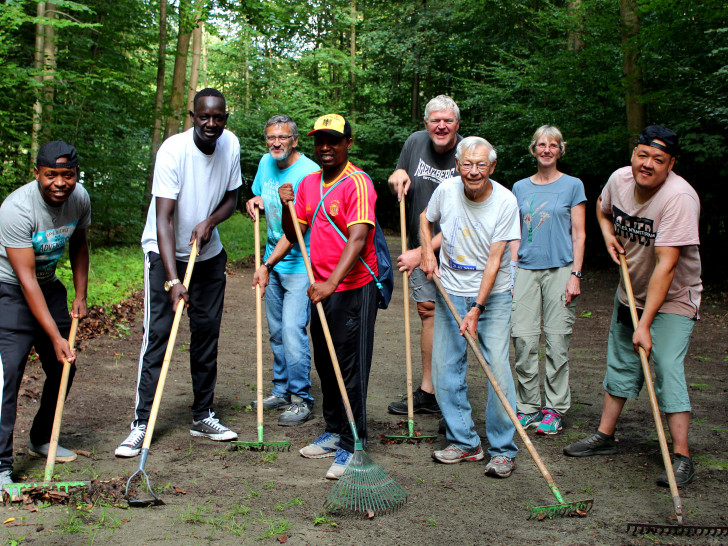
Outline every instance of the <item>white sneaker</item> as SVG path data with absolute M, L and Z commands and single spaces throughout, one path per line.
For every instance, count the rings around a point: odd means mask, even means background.
M 195 437 L 204 437 L 216 441 L 228 441 L 237 439 L 238 437 L 237 433 L 222 425 L 217 418 L 214 417 L 215 413 L 210 411 L 208 417 L 198 421 L 193 420 L 193 424 L 190 430 L 190 434 Z
M 338 479 L 343 475 L 352 459 L 353 453 L 340 448 L 336 452 L 334 461 L 327 472 L 326 477 L 328 479 Z
M 131 426 L 131 432 L 128 436 L 119 446 L 115 451 L 115 455 L 118 457 L 132 457 L 136 456 L 140 453 L 144 440 L 146 432 L 147 423 L 138 424 L 137 422 L 133 422 Z

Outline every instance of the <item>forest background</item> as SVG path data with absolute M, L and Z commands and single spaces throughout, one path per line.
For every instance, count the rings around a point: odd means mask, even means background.
M 57 1 L 3 0 L 0 11 L 0 199 L 30 179 L 38 145 L 61 138 L 76 145 L 81 159 L 83 182 L 93 201 L 93 226 L 89 233 L 94 248 L 115 252 L 114 247 L 138 244 L 148 203 L 155 152 L 163 138 L 189 127 L 187 112 L 195 89 L 211 86 L 224 91 L 231 115 L 227 126 L 240 138 L 244 185 L 239 204 L 247 200 L 260 156 L 266 151 L 262 136 L 265 121 L 274 114 L 290 114 L 300 126 L 299 149 L 312 157 L 312 142 L 304 135 L 319 115 L 337 111 L 352 121 L 356 141 L 349 157 L 373 177 L 378 193 L 377 214 L 384 227 L 398 228 L 398 208 L 386 185 L 407 135 L 422 128 L 424 104 L 441 92 L 453 97 L 461 108 L 461 135 L 482 135 L 495 145 L 500 157 L 494 178 L 508 186 L 536 170 L 526 148 L 535 129 L 545 123 L 560 127 L 569 145 L 559 168 L 584 180 L 589 202 L 587 269 L 607 263 L 592 209 L 611 172 L 628 163 L 634 138 L 646 124 L 664 124 L 679 133 L 682 151 L 674 168 L 696 188 L 702 200 L 701 236 L 704 279 L 725 282 L 720 266 L 728 252 L 725 206 L 728 201 L 728 5 L 720 0 L 587 0 L 560 1 L 386 0 L 174 0 Z

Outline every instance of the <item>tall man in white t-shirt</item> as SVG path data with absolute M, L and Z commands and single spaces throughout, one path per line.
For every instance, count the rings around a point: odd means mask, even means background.
M 190 356 L 193 394 L 191 435 L 218 441 L 237 439 L 237 434 L 221 424 L 213 411 L 214 390 L 217 377 L 217 350 L 226 281 L 225 274 L 226 255 L 215 227 L 233 214 L 237 200 L 237 188 L 241 186 L 240 151 L 238 138 L 225 128 L 228 117 L 224 96 L 218 90 L 207 88 L 198 92 L 194 99 L 194 111 L 190 111 L 193 127 L 186 132 L 172 136 L 163 143 L 157 154 L 152 191 L 153 196 L 142 238 L 145 261 L 144 277 L 145 289 L 144 331 L 140 358 L 134 418 L 129 435 L 115 451 L 118 457 L 134 457 L 140 452 L 177 304 L 181 298 L 188 309 L 191 333 Z M 198 253 L 188 292 L 180 280 L 184 275 L 194 239 L 198 242 Z
M 698 226 L 700 207 L 698 195 L 689 183 L 672 171 L 678 149 L 678 137 L 672 130 L 659 126 L 648 126 L 642 132 L 632 154 L 631 165 L 617 170 L 610 177 L 597 202 L 597 215 L 608 252 L 615 263 L 619 264 L 618 254 L 625 254 L 640 320 L 638 328 L 634 329 L 622 280 L 617 291 L 608 340 L 607 368 L 603 385 L 605 391 L 601 421 L 596 433 L 564 448 L 564 454 L 572 456 L 608 455 L 618 452 L 614 434 L 619 417 L 627 399 L 638 396 L 644 381 L 638 350 L 642 348 L 652 356 L 655 368 L 655 390 L 660 408 L 665 412 L 673 443 L 675 476 L 678 488 L 691 483 L 697 477 L 687 442 L 691 408 L 684 371 L 684 360 L 695 321 L 698 317 L 702 289 Z M 657 480 L 658 485 L 670 486 L 664 472 Z
M 447 448 L 431 453 L 434 459 L 445 464 L 483 460 L 484 453 L 472 419 L 466 378 L 467 362 L 467 343 L 463 336 L 466 330 L 479 341 L 483 353 L 514 411 L 516 406 L 515 387 L 509 364 L 509 346 L 512 300 L 510 288 L 510 259 L 505 250 L 510 241 L 520 239 L 520 220 L 516 198 L 509 190 L 489 178 L 496 166 L 497 155 L 490 143 L 479 137 L 466 137 L 457 145 L 456 168 L 461 175 L 439 184 L 421 217 L 422 271 L 430 278 L 437 274 L 463 320 L 460 328 L 440 293 L 436 294 L 435 304 L 432 377 L 435 393 L 446 423 L 446 435 L 451 444 Z M 505 479 L 512 474 L 517 449 L 514 440 L 515 427 L 490 384 L 486 412 L 486 433 L 489 443 L 490 460 L 486 467 L 486 475 Z M 433 251 L 432 236 L 433 224 L 439 220 L 442 238 L 439 267 Z

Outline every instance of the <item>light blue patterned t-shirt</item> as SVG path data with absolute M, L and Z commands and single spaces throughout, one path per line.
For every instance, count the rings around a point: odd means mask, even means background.
M 307 175 L 320 169 L 317 164 L 302 154 L 294 164 L 283 170 L 279 169 L 274 158 L 267 152 L 260 160 L 252 188 L 253 194 L 263 197 L 267 228 L 267 240 L 264 260 L 268 258 L 283 234 L 282 221 L 282 206 L 278 191 L 279 187 L 285 183 L 291 183 L 295 194 L 301 180 Z M 292 241 L 294 245 L 290 252 L 276 265 L 275 270 L 281 273 L 298 273 L 305 274 L 306 270 L 297 241 Z M 309 249 L 310 231 L 308 229 L 304 237 L 307 250 Z

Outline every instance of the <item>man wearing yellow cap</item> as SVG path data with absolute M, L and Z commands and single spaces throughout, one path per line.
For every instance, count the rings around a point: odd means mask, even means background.
M 312 304 L 322 303 L 360 438 L 366 444 L 366 401 L 377 306 L 377 288 L 372 275 L 379 275 L 374 240 L 376 194 L 369 176 L 348 161 L 348 152 L 353 143 L 351 125 L 339 114 L 329 114 L 319 118 L 308 135 L 314 137 L 314 155 L 322 170 L 307 175 L 300 183 L 295 196 L 291 184 L 282 185 L 279 192 L 283 205 L 283 228 L 288 240 L 297 240 L 287 203 L 295 199 L 296 218 L 304 233 L 310 228 L 311 261 L 315 280 L 307 292 Z M 315 363 L 322 387 L 325 430 L 317 439 L 299 451 L 306 458 L 335 458 L 325 477 L 336 480 L 343 474 L 351 459 L 354 449 L 353 435 L 349 427 L 318 313 L 311 313 L 311 333 Z

